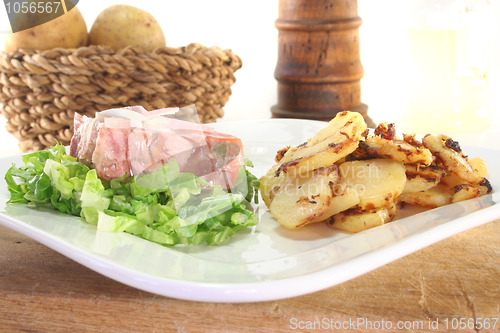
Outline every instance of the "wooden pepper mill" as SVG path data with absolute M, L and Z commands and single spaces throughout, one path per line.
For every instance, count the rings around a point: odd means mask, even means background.
M 274 118 L 299 118 L 321 120 L 331 120 L 339 112 L 346 110 L 360 112 L 371 126 L 371 121 L 367 115 L 368 105 L 361 103 L 360 80 L 363 75 L 363 68 L 360 59 L 358 29 L 362 21 L 357 14 L 357 0 L 279 0 L 279 17 L 274 23 L 279 32 L 278 41 L 278 59 L 275 71 L 275 77 L 278 82 L 278 104 L 271 109 Z

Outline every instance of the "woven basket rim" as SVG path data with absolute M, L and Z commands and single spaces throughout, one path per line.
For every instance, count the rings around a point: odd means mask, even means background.
M 25 48 L 19 48 L 13 51 L 0 50 L 0 54 L 10 54 L 12 55 L 18 52 L 22 53 L 27 51 L 39 53 L 55 51 L 65 51 L 71 53 L 80 52 L 78 51 L 89 49 L 99 49 L 106 52 L 110 54 L 120 54 L 125 52 L 130 49 L 139 50 L 143 53 L 157 53 L 163 50 L 176 50 L 197 49 L 195 50 L 204 49 L 208 49 L 220 51 L 227 51 L 232 52 L 232 49 L 228 48 L 224 49 L 216 45 L 208 47 L 200 43 L 193 42 L 185 45 L 175 46 L 166 46 L 168 45 L 157 47 L 152 50 L 146 50 L 138 45 L 130 45 L 119 49 L 115 51 L 110 46 L 102 45 L 89 45 L 83 46 L 76 48 L 69 48 L 57 47 L 50 49 L 41 50 L 37 49 Z M 183 53 L 180 50 L 179 54 Z
M 42 59 L 39 57 L 46 57 L 53 59 L 69 58 L 69 61 L 76 61 L 75 57 L 82 57 L 91 61 L 102 61 L 96 57 L 102 56 L 106 57 L 117 58 L 121 60 L 129 58 L 150 58 L 151 61 L 158 60 L 159 57 L 166 56 L 177 58 L 184 59 L 188 62 L 204 62 L 200 57 L 196 58 L 195 55 L 213 56 L 218 58 L 228 65 L 235 71 L 242 67 L 242 59 L 230 49 L 222 49 L 217 46 L 206 47 L 199 43 L 191 43 L 187 45 L 175 47 L 167 46 L 162 46 L 150 51 L 146 50 L 139 46 L 128 46 L 115 51 L 110 46 L 92 45 L 69 49 L 63 48 L 56 48 L 45 50 L 38 50 L 26 48 L 21 48 L 11 52 L 0 51 L 0 72 L 7 73 L 30 73 L 29 69 L 8 65 L 10 59 L 22 59 L 36 67 L 36 61 Z M 65 72 L 61 69 L 51 69 L 47 72 L 55 73 L 60 72 Z M 193 69 L 186 65 L 186 70 Z M 136 67 L 131 64 L 130 68 Z

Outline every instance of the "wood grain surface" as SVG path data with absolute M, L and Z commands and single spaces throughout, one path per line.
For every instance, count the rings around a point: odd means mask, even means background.
M 272 302 L 237 304 L 201 303 L 172 299 L 141 291 L 111 280 L 18 233 L 0 226 L 0 332 L 294 332 L 333 331 L 364 332 L 372 331 L 387 332 L 420 331 L 425 332 L 447 332 L 458 325 L 460 318 L 482 322 L 488 317 L 491 323 L 500 316 L 500 221 L 495 221 L 447 239 L 350 281 L 313 294 Z M 500 331 L 500 321 L 494 330 L 467 328 L 456 331 L 465 332 L 487 332 Z M 397 324 L 406 325 L 408 329 L 398 329 Z M 346 329 L 334 329 L 342 325 Z M 433 326 L 438 321 L 439 327 Z

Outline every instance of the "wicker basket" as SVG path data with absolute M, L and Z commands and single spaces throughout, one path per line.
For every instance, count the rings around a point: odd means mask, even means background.
M 92 117 L 96 112 L 116 107 L 135 105 L 141 105 L 148 110 L 170 107 L 181 107 L 195 103 L 199 119 L 204 123 L 212 122 L 223 116 L 223 107 L 231 94 L 230 86 L 235 82 L 234 72 L 242 66 L 241 59 L 229 50 L 222 50 L 216 47 L 206 48 L 196 43 L 180 48 L 163 47 L 148 53 L 138 47 L 127 47 L 117 52 L 105 47 L 93 46 L 70 50 L 66 49 L 56 49 L 45 51 L 37 51 L 22 49 L 12 53 L 0 52 L 0 106 L 2 114 L 7 120 L 7 130 L 18 139 L 20 148 L 24 151 L 31 151 L 44 149 L 55 144 L 55 140 L 67 145 L 73 134 L 73 116 L 75 111 Z

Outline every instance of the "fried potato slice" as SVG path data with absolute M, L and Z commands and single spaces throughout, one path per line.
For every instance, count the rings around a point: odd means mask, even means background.
M 360 142 L 358 150 L 362 151 L 367 155 L 371 157 L 383 157 L 404 163 L 414 164 L 417 163 L 425 165 L 430 165 L 433 161 L 433 157 L 431 152 L 428 148 L 414 146 L 407 142 L 402 140 L 388 140 L 379 136 L 368 136 L 364 141 Z
M 419 192 L 403 192 L 399 197 L 399 201 L 428 208 L 435 208 L 450 204 L 452 200 L 452 196 L 447 189 L 439 185 L 438 185 L 427 190 Z
M 452 197 L 452 203 L 458 202 L 478 197 L 481 195 L 481 189 L 478 187 L 472 185 L 466 184 L 462 184 L 464 185 L 459 185 L 454 188 L 454 193 Z
M 490 193 L 492 192 L 492 188 L 491 184 L 487 178 L 483 178 L 483 182 L 481 182 L 478 186 L 478 187 L 481 191 L 481 195 L 485 195 Z
M 269 209 L 272 199 L 272 190 L 277 187 L 280 187 L 286 179 L 286 175 L 283 173 L 276 175 L 276 171 L 277 171 L 280 165 L 276 164 L 264 175 L 260 179 L 259 191 L 264 202 Z
M 423 148 L 424 146 L 420 140 L 416 139 L 416 133 L 408 134 L 403 133 L 403 140 L 413 146 Z
M 365 210 L 351 209 L 335 215 L 330 218 L 327 222 L 332 228 L 354 233 L 360 232 L 392 221 L 394 218 L 398 210 L 398 203 L 393 202 L 388 205 L 381 208 Z
M 434 165 L 426 166 L 421 166 L 417 164 L 405 164 L 406 171 L 407 181 L 403 192 L 419 192 L 427 190 L 437 185 L 446 174 L 446 171 L 442 168 Z
M 441 179 L 440 186 L 449 192 L 452 196 L 452 202 L 457 202 L 473 198 L 490 193 L 492 189 L 490 182 L 486 178 L 482 178 L 482 180 L 478 185 L 474 185 L 460 178 L 457 174 L 450 172 L 445 176 Z M 474 166 L 473 168 L 477 174 L 485 172 L 485 170 L 478 171 Z
M 263 200 L 276 220 L 286 228 L 296 229 L 311 223 L 324 221 L 334 228 L 351 232 L 359 232 L 392 221 L 401 205 L 407 203 L 428 208 L 434 208 L 484 195 L 492 191 L 491 185 L 485 177 L 487 173 L 486 165 L 481 158 L 468 159 L 462 152 L 458 143 L 444 135 L 426 135 L 421 142 L 415 138 L 415 134 L 403 134 L 403 139 L 397 138 L 394 124 L 381 123 L 370 136 L 363 118 L 360 114 L 346 111 L 338 114 L 328 125 L 306 142 L 296 147 L 286 147 L 278 151 L 275 158 L 276 164 L 260 180 L 260 190 Z
M 288 149 L 281 159 L 278 173 L 282 172 L 286 173 L 290 176 L 297 176 L 301 174 L 305 174 L 313 170 L 320 168 L 329 167 L 342 158 L 353 152 L 358 146 L 358 144 L 367 126 L 362 116 L 358 113 L 354 112 L 344 111 L 336 115 L 336 117 L 329 122 L 328 126 L 318 132 L 315 136 L 299 146 Z
M 373 160 L 351 161 L 343 163 L 339 166 L 341 177 L 341 186 L 357 190 L 360 198 L 359 206 L 364 210 L 382 207 L 393 201 L 402 193 L 406 183 L 406 176 L 405 169 L 402 163 L 387 159 L 371 159 Z
M 430 179 L 430 180 L 423 177 L 418 176 L 414 178 L 412 178 L 407 180 L 403 193 L 420 192 L 426 191 L 427 190 L 437 185 L 437 183 L 435 179 Z
M 381 123 L 375 128 L 374 133 L 375 135 L 388 140 L 394 140 L 396 136 L 396 132 L 395 125 L 394 123 L 387 124 L 389 123 Z
M 328 220 L 332 216 L 341 212 L 349 209 L 359 204 L 360 200 L 358 192 L 356 190 L 349 188 L 341 189 L 340 192 L 338 187 L 334 187 L 334 196 L 331 201 L 329 211 L 315 219 L 311 221 L 311 223 L 323 221 Z
M 296 229 L 314 221 L 318 221 L 319 217 L 329 212 L 331 202 L 335 195 L 334 188 L 340 178 L 338 167 L 332 166 L 328 168 L 321 168 L 312 172 L 306 177 L 286 177 L 284 182 L 279 186 L 273 188 L 270 195 L 272 198 L 269 208 L 270 212 L 279 223 L 289 229 Z
M 435 155 L 441 160 L 447 171 L 452 172 L 462 179 L 474 185 L 476 185 L 482 182 L 483 178 L 478 175 L 470 164 L 467 157 L 463 154 L 458 142 L 454 141 L 449 137 L 441 134 L 437 135 L 428 135 L 423 138 L 423 144 Z
M 454 173 L 450 172 L 449 172 L 441 179 L 441 183 L 442 185 L 450 190 L 456 186 L 457 186 L 461 185 L 465 183 L 470 184 L 459 177 L 459 176 Z
M 487 167 L 485 162 L 482 158 L 478 157 L 475 157 L 468 160 L 468 161 L 472 168 L 475 173 L 480 177 L 485 177 L 487 173 Z

